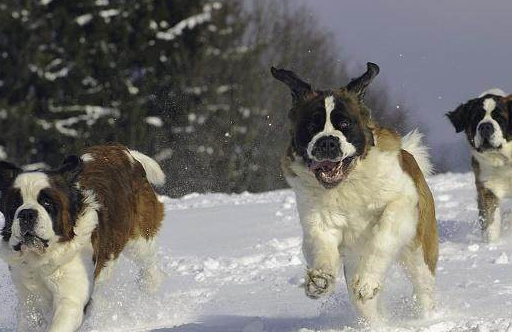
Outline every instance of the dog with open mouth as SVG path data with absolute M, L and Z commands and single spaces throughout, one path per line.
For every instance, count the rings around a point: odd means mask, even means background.
M 385 275 L 389 266 L 398 259 L 405 267 L 412 280 L 415 296 L 423 314 L 429 314 L 434 306 L 435 271 L 438 257 L 438 240 L 433 198 L 425 180 L 431 169 L 427 151 L 421 142 L 422 135 L 415 131 L 402 138 L 395 131 L 380 127 L 372 120 L 370 111 L 363 103 L 365 91 L 379 71 L 377 64 L 367 63 L 367 70 L 362 76 L 352 80 L 347 86 L 326 91 L 315 90 L 291 71 L 271 67 L 271 74 L 290 88 L 292 96 L 292 107 L 289 113 L 291 124 L 291 142 L 282 163 L 282 168 L 288 182 L 295 191 L 300 219 L 303 230 L 303 252 L 308 265 L 305 282 L 305 292 L 308 297 L 315 299 L 332 292 L 341 264 L 352 301 L 359 313 L 371 323 L 376 325 L 385 318 L 378 305 L 378 298 L 385 285 Z
M 506 95 L 501 89 L 491 89 L 468 101 L 447 114 L 457 133 L 464 131 L 472 154 L 472 166 L 475 177 L 480 224 L 483 234 L 484 240 L 491 242 L 498 240 L 501 232 L 501 219 L 500 206 L 502 199 L 512 197 L 512 95 Z
M 113 264 L 122 252 L 140 268 L 139 284 L 148 291 L 155 292 L 163 276 L 157 265 L 155 237 L 160 227 L 164 214 L 163 204 L 158 201 L 152 185 L 164 185 L 165 176 L 158 164 L 150 157 L 116 144 L 88 148 L 82 156 L 68 156 L 59 169 L 46 171 L 25 171 L 13 164 L 4 161 L 0 162 L 0 208 L 5 220 L 0 239 L 0 256 L 9 265 L 12 280 L 18 294 L 18 332 L 44 328 L 51 332 L 74 332 L 81 326 L 85 310 L 90 300 L 93 289 L 108 277 Z

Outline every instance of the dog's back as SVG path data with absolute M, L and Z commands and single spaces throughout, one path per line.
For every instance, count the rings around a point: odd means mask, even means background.
M 82 157 L 84 161 L 84 167 L 79 178 L 79 184 L 84 189 L 93 191 L 100 206 L 98 227 L 92 235 L 92 242 L 94 250 L 94 259 L 96 263 L 95 277 L 97 276 L 108 261 L 116 259 L 129 241 L 141 238 L 149 240 L 155 236 L 161 226 L 164 211 L 162 203 L 159 202 L 143 166 L 156 168 L 154 165 L 142 164 L 139 160 L 145 161 L 139 154 L 137 160 L 126 147 L 118 144 L 97 146 L 87 149 Z M 158 169 L 153 171 L 161 171 L 156 163 Z

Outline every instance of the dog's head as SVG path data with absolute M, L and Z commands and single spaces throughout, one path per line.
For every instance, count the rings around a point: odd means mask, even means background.
M 461 105 L 453 111 L 446 114 L 458 133 L 464 131 L 471 146 L 477 151 L 481 153 L 489 151 L 500 151 L 506 144 L 512 140 L 512 98 L 508 97 L 500 90 L 492 90 L 482 94 L 479 98 L 472 99 Z
M 82 160 L 75 156 L 69 156 L 58 170 L 48 171 L 25 171 L 13 164 L 6 162 L 0 162 L 0 212 L 4 214 L 5 224 L 1 233 L 3 240 L 9 243 L 13 251 L 24 253 L 30 251 L 42 256 L 54 243 L 72 240 L 74 235 L 73 227 L 81 207 L 82 201 L 80 193 L 76 185 L 76 179 L 82 167 Z
M 369 126 L 371 121 L 369 111 L 362 102 L 367 87 L 379 72 L 379 68 L 376 64 L 368 63 L 367 70 L 362 76 L 352 80 L 346 87 L 325 91 L 313 90 L 310 84 L 305 82 L 292 72 L 287 70 L 271 68 L 271 72 L 274 77 L 288 86 L 292 93 L 293 106 L 289 113 L 289 117 L 292 123 L 292 151 L 301 158 L 320 183 L 326 188 L 333 188 L 343 181 L 354 167 L 358 159 L 363 157 L 372 141 L 372 135 Z

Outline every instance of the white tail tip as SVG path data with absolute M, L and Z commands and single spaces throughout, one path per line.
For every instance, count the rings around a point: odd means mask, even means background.
M 428 151 L 428 147 L 424 145 L 422 141 L 424 136 L 416 129 L 406 134 L 402 139 L 402 148 L 413 155 L 424 176 L 432 175 L 433 171 L 433 166 L 430 160 Z
M 139 162 L 143 167 L 145 171 L 148 181 L 152 184 L 156 186 L 164 186 L 166 179 L 166 177 L 159 164 L 155 160 L 144 154 L 140 152 L 133 150 L 129 150 L 131 156 Z

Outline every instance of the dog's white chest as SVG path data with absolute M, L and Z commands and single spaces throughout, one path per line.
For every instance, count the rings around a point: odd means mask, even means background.
M 297 203 L 303 228 L 307 231 L 311 230 L 312 219 L 323 229 L 332 229 L 338 231 L 343 236 L 342 243 L 347 246 L 352 246 L 370 237 L 374 226 L 379 220 L 384 210 L 389 203 L 402 195 L 407 194 L 413 196 L 417 195 L 416 190 L 411 178 L 401 169 L 396 155 L 386 154 L 370 153 L 364 163 L 359 166 L 347 181 L 332 189 L 326 190 L 322 188 L 304 184 L 314 182 L 314 178 L 309 182 L 304 179 L 288 180 L 294 188 L 297 195 Z M 313 211 L 317 214 L 319 218 L 312 218 L 307 215 Z
M 503 167 L 482 167 L 481 178 L 482 182 L 484 183 L 485 187 L 489 189 L 499 198 L 510 197 L 512 196 L 512 166 L 505 166 Z

